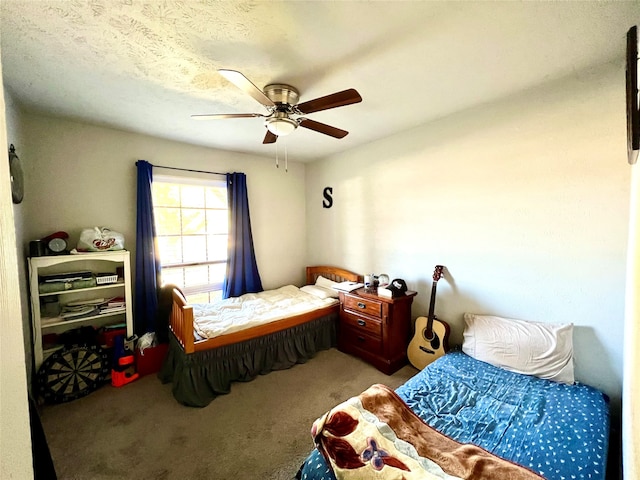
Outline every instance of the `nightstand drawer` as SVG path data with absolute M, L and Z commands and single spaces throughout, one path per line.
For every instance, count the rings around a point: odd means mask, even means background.
M 349 327 L 343 327 L 340 332 L 340 340 L 350 347 L 365 351 L 371 354 L 378 355 L 382 354 L 382 342 L 379 337 L 375 337 Z
M 380 320 L 369 318 L 365 318 L 349 313 L 344 312 L 341 317 L 341 321 L 342 325 L 352 328 L 355 330 L 380 338 L 382 333 L 382 325 Z
M 381 317 L 382 306 L 381 302 L 378 302 L 357 296 L 345 295 L 344 300 L 343 308 L 354 311 L 354 312 L 363 313 L 373 316 L 377 317 Z

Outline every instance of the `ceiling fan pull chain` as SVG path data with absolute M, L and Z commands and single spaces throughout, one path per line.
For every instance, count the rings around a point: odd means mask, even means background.
M 277 143 L 275 144 L 276 148 L 276 168 L 279 168 L 279 164 L 278 151 L 278 145 Z
M 284 145 L 285 153 L 285 172 L 288 172 L 288 154 L 286 136 L 285 139 Z

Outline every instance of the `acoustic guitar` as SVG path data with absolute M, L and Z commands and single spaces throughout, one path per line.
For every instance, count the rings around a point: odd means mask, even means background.
M 437 319 L 434 313 L 435 305 L 437 282 L 442 276 L 444 267 L 441 265 L 436 265 L 433 275 L 433 280 L 428 317 L 417 317 L 415 325 L 415 333 L 408 347 L 407 353 L 409 360 L 413 366 L 421 370 L 438 358 L 444 355 L 448 350 L 448 341 L 450 330 L 448 324 Z

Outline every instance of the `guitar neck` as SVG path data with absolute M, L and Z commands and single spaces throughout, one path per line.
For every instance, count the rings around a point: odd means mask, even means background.
M 435 304 L 436 290 L 437 281 L 434 281 L 432 287 L 429 311 L 426 324 L 425 331 L 425 337 L 430 340 L 433 336 L 433 331 L 432 329 L 434 317 Z
M 436 293 L 437 281 L 441 278 L 444 267 L 441 265 L 436 265 L 433 276 L 432 288 L 430 302 L 429 312 L 425 331 L 427 339 L 431 339 L 433 336 L 432 326 L 435 315 L 434 316 Z
M 435 303 L 436 294 L 437 282 L 433 281 L 432 288 L 430 300 L 430 304 L 428 316 L 429 322 L 429 327 L 434 317 Z

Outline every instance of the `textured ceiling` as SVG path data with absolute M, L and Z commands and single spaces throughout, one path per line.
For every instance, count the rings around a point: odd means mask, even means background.
M 626 30 L 640 21 L 640 2 L 372 2 L 160 0 L 0 0 L 2 61 L 5 88 L 23 109 L 215 148 L 253 153 L 273 158 L 276 146 L 261 144 L 266 130 L 260 117 L 194 122 L 190 114 L 221 113 L 266 113 L 266 109 L 216 72 L 221 68 L 239 70 L 260 88 L 270 83 L 287 83 L 299 89 L 302 102 L 353 87 L 364 97 L 362 103 L 311 114 L 307 117 L 351 132 L 340 140 L 301 128 L 277 142 L 281 152 L 286 143 L 289 160 L 312 161 L 403 130 L 607 62 L 617 62 L 623 72 Z

